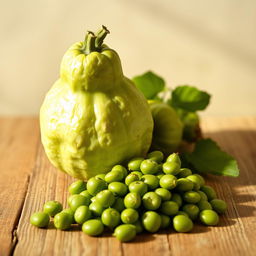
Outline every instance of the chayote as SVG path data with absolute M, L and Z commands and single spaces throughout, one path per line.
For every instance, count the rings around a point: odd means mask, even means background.
M 136 156 L 142 156 L 146 154 L 151 144 L 153 126 L 153 122 L 149 107 L 145 98 L 130 80 L 123 75 L 121 64 L 118 54 L 102 42 L 109 32 L 104 26 L 96 35 L 91 32 L 87 33 L 85 41 L 73 44 L 67 51 L 62 60 L 60 70 L 60 77 L 54 84 L 47 94 L 40 110 L 40 124 L 42 141 L 46 154 L 53 165 L 72 176 L 81 179 L 87 179 L 97 174 L 108 172 L 112 166 Z
M 162 151 L 166 155 L 167 155 L 176 150 L 180 144 L 182 139 L 183 125 L 177 113 L 172 107 L 167 104 L 160 101 L 153 100 L 148 101 L 153 118 L 154 122 L 154 126 L 151 150 L 158 150 Z

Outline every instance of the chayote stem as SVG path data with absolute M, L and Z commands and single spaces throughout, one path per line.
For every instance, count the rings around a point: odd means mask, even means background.
M 105 38 L 110 32 L 104 25 L 102 25 L 102 29 L 97 32 L 96 37 L 95 43 L 95 47 L 99 50 L 100 50 L 100 48 Z
M 82 50 L 83 50 L 85 54 L 89 54 L 94 51 L 96 51 L 95 43 L 96 37 L 93 32 L 89 31 L 88 31 L 85 37 L 84 45 Z

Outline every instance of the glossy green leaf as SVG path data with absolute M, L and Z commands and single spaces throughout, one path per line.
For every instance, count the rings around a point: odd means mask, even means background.
M 196 142 L 195 148 L 193 152 L 186 155 L 187 161 L 193 165 L 193 166 L 198 172 L 214 174 L 216 175 L 231 176 L 235 177 L 239 176 L 239 169 L 236 160 L 231 156 L 225 152 L 221 150 L 217 143 L 210 139 L 202 139 Z
M 209 103 L 210 99 L 210 95 L 207 93 L 203 91 L 201 91 L 194 87 L 186 85 L 182 86 L 178 86 L 172 91 L 172 95 L 170 103 L 173 107 L 178 108 L 180 108 L 189 111 L 193 111 L 204 110 L 207 106 Z
M 161 77 L 150 71 L 138 76 L 136 76 L 132 79 L 133 81 L 137 87 L 144 95 L 147 99 L 152 99 L 156 97 L 158 93 L 162 91 L 164 89 L 165 85 L 165 81 Z

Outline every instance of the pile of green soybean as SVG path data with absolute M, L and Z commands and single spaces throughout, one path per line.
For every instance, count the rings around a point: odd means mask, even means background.
M 164 157 L 163 152 L 157 151 L 153 151 L 147 155 L 147 159 L 141 158 L 135 158 L 130 160 L 126 168 L 121 165 L 116 165 L 106 174 L 100 174 L 91 178 L 86 182 L 79 180 L 73 183 L 69 187 L 68 208 L 64 210 L 60 202 L 54 201 L 49 201 L 45 203 L 42 212 L 38 212 L 33 214 L 30 219 L 32 225 L 42 228 L 49 226 L 50 217 L 53 217 L 54 226 L 58 229 L 65 230 L 70 228 L 74 224 L 80 225 L 83 232 L 88 235 L 93 236 L 98 236 L 102 234 L 105 229 L 111 230 L 116 238 L 123 242 L 127 242 L 135 238 L 136 234 L 146 231 L 152 233 L 154 233 L 161 229 L 167 229 L 172 227 L 176 232 L 188 232 L 192 230 L 194 225 L 193 222 L 198 220 L 205 225 L 213 226 L 218 224 L 219 220 L 219 214 L 223 214 L 227 208 L 226 203 L 222 200 L 217 198 L 216 193 L 212 187 L 205 185 L 205 180 L 201 175 L 194 173 L 189 168 L 181 168 L 181 161 L 177 153 L 172 153 L 163 163 Z

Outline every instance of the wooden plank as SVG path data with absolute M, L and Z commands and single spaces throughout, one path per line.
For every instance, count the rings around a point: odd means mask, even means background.
M 98 238 L 92 238 L 85 235 L 76 228 L 69 231 L 58 231 L 53 228 L 47 229 L 38 229 L 29 225 L 29 218 L 32 212 L 41 210 L 45 201 L 55 199 L 65 203 L 67 196 L 67 186 L 73 180 L 63 173 L 55 170 L 49 163 L 44 154 L 42 147 L 39 148 L 36 164 L 31 177 L 27 195 L 18 228 L 18 242 L 13 255 L 120 255 L 188 255 L 255 255 L 256 246 L 254 240 L 256 236 L 255 225 L 255 191 L 256 177 L 253 173 L 256 169 L 256 162 L 254 145 L 256 141 L 256 118 L 239 118 L 231 119 L 224 118 L 222 119 L 204 119 L 202 126 L 207 135 L 217 140 L 224 149 L 237 158 L 241 169 L 241 174 L 239 178 L 216 177 L 208 176 L 207 183 L 215 187 L 219 196 L 228 202 L 229 207 L 226 215 L 222 216 L 220 225 L 216 227 L 205 227 L 197 224 L 193 233 L 187 234 L 178 234 L 171 230 L 152 235 L 148 234 L 138 235 L 134 242 L 122 244 L 108 234 Z
M 39 137 L 38 122 L 36 118 L 1 118 L 0 121 L 0 228 L 0 255 L 8 255 L 11 251 L 16 242 L 15 230 L 18 222 L 28 186 L 29 176 L 34 164 Z

